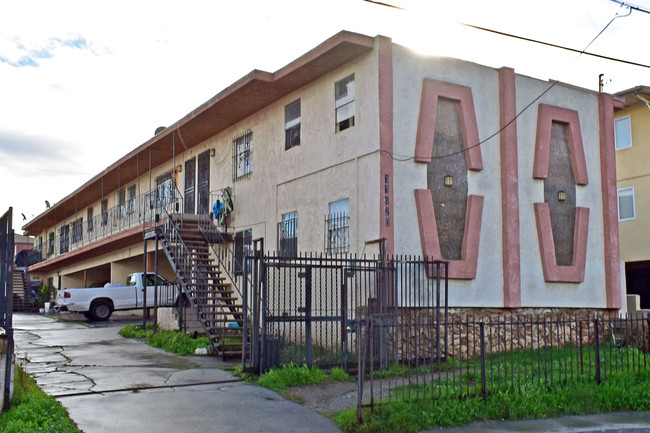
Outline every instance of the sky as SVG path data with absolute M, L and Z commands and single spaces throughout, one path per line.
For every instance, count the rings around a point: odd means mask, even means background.
M 650 14 L 623 7 L 611 0 L 474 0 L 458 1 L 418 0 L 382 0 L 401 9 L 378 5 L 362 0 L 238 0 L 138 1 L 0 0 L 0 186 L 0 215 L 12 206 L 16 233 L 28 221 L 46 210 L 45 200 L 54 204 L 123 156 L 152 137 L 157 127 L 170 125 L 254 69 L 276 71 L 340 31 L 347 30 L 373 36 L 380 34 L 421 54 L 458 58 L 493 67 L 512 66 L 517 73 L 545 80 L 553 79 L 597 91 L 599 74 L 604 74 L 605 92 L 613 93 L 639 85 L 650 85 L 650 69 L 592 57 L 477 30 L 463 25 L 469 24 L 581 50 L 628 61 L 650 65 Z M 631 4 L 650 11 L 650 0 L 636 0 Z

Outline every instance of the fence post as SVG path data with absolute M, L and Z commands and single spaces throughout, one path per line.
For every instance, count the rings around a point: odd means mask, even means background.
M 599 320 L 597 317 L 594 321 L 595 325 L 595 360 L 596 376 L 596 380 L 597 384 L 601 384 L 601 370 L 600 353 L 599 330 Z
M 485 339 L 485 325 L 484 321 L 480 321 L 480 340 L 481 362 L 481 372 L 482 394 L 483 398 L 487 400 L 487 389 L 486 366 Z

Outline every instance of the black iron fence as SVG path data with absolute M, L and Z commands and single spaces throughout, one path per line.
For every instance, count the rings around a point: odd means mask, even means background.
M 573 383 L 600 383 L 616 373 L 650 371 L 650 317 L 641 315 L 622 318 L 593 315 L 573 316 L 505 316 L 480 318 L 463 313 L 449 315 L 442 325 L 430 309 L 407 308 L 399 310 L 396 316 L 390 321 L 369 314 L 357 323 L 357 367 L 359 372 L 358 409 L 394 400 L 407 401 L 429 399 L 487 397 L 491 394 L 504 391 L 519 391 L 532 387 L 550 388 Z M 385 347 L 394 355 L 387 364 L 376 357 L 377 352 Z M 378 339 L 377 335 L 386 335 L 385 340 Z
M 396 318 L 400 307 L 415 306 L 430 308 L 440 323 L 444 323 L 445 305 L 442 292 L 446 289 L 446 268 L 443 262 L 434 262 L 411 257 L 394 257 L 387 260 L 352 256 L 327 257 L 314 255 L 294 257 L 263 255 L 258 251 L 255 256 L 247 259 L 245 267 L 247 273 L 252 270 L 250 283 L 246 280 L 243 292 L 246 317 L 251 317 L 250 330 L 252 345 L 249 353 L 244 352 L 243 367 L 263 372 L 271 367 L 292 362 L 299 365 L 340 366 L 346 369 L 357 362 L 357 325 L 366 317 L 383 318 L 388 323 Z M 393 357 L 385 345 L 377 347 L 376 356 L 386 364 Z M 426 278 L 427 267 L 437 267 L 439 278 Z M 379 332 L 376 337 L 381 341 L 386 341 L 387 334 Z

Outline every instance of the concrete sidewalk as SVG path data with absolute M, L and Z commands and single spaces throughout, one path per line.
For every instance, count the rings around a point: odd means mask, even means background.
M 143 432 L 173 433 L 184 432 L 321 432 L 326 433 L 340 431 L 335 423 L 310 409 L 282 398 L 278 394 L 261 387 L 244 385 L 229 373 L 220 369 L 225 364 L 214 357 L 177 356 L 119 336 L 118 331 L 126 323 L 140 323 L 137 317 L 116 315 L 108 323 L 79 323 L 58 321 L 42 315 L 15 314 L 14 320 L 17 362 L 33 375 L 42 389 L 59 400 L 65 407 L 74 421 L 84 433 Z

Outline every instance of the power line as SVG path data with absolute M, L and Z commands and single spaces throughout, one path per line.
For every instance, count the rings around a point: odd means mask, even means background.
M 363 1 L 381 6 L 383 6 L 397 9 L 402 10 L 407 10 L 403 8 L 398 6 L 382 2 L 371 0 L 363 0 Z
M 630 61 L 593 53 L 584 50 L 580 50 L 563 46 L 520 36 L 482 27 L 469 24 L 461 23 L 461 25 L 479 30 L 513 38 L 526 41 L 548 46 L 586 55 L 630 65 L 646 68 L 650 68 L 650 65 Z M 618 16 L 614 18 L 621 17 Z

